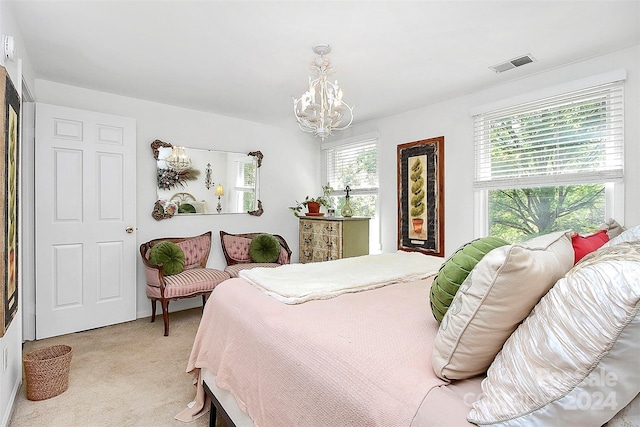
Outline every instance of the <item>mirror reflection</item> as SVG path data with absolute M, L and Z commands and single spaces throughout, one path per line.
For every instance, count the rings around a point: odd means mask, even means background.
M 157 201 L 153 216 L 160 220 L 175 215 L 247 213 L 255 215 L 258 209 L 259 181 L 259 168 L 261 164 L 262 156 L 260 152 L 245 153 L 220 151 L 173 146 L 156 140 L 152 145 L 157 163 Z M 158 209 L 162 210 L 161 218 L 155 217 Z

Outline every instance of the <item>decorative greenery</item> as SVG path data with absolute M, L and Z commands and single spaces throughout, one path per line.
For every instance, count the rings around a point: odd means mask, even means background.
M 424 197 L 425 199 L 425 182 L 423 176 L 423 167 L 420 158 L 417 158 L 411 167 L 411 171 L 410 178 L 413 183 L 411 186 L 411 192 L 412 194 L 410 202 L 411 203 L 410 216 L 416 218 L 422 216 L 425 210 Z
M 165 190 L 180 186 L 183 188 L 188 180 L 195 180 L 201 172 L 190 168 L 183 171 L 178 171 L 171 168 L 163 169 L 158 167 L 157 172 L 157 176 L 158 188 Z
M 312 202 L 316 202 L 323 206 L 328 208 L 332 206 L 332 200 L 331 195 L 334 191 L 333 187 L 328 183 L 322 187 L 322 195 L 317 197 L 312 197 L 306 196 L 305 200 L 301 202 L 296 201 L 296 205 L 289 208 L 293 213 L 296 217 L 298 217 L 303 208 L 307 207 L 308 203 Z
M 526 240 L 536 236 L 562 230 L 569 229 L 586 232 L 591 230 L 595 230 L 605 217 L 605 184 L 584 184 L 553 187 L 495 190 L 489 191 L 489 203 L 490 207 L 489 216 L 490 234 L 504 239 L 516 242 Z

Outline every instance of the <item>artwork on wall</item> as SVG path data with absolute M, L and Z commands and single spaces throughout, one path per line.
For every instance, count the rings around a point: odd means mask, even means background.
M 398 201 L 398 249 L 408 251 L 418 251 L 429 255 L 444 256 L 444 136 L 397 145 Z
M 0 114 L 0 126 L 2 130 L 0 145 L 0 168 L 2 175 L 1 195 L 4 202 L 4 208 L 0 210 L 3 224 L 1 249 L 2 265 L 0 293 L 2 301 L 0 312 L 2 324 L 0 328 L 0 338 L 6 332 L 18 309 L 18 222 L 18 183 L 19 173 L 18 166 L 20 98 L 5 68 L 0 66 L 0 98 L 2 102 L 2 110 Z

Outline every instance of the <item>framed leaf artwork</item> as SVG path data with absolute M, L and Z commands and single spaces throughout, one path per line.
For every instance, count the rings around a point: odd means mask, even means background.
M 398 249 L 408 251 L 418 251 L 429 255 L 444 256 L 444 136 L 397 145 L 398 218 Z
M 20 98 L 5 68 L 0 66 L 0 98 L 2 102 L 2 110 L 0 114 L 0 125 L 2 129 L 0 145 L 0 167 L 2 174 L 1 195 L 4 201 L 4 207 L 0 210 L 2 218 L 2 242 L 0 246 L 1 265 L 2 270 L 0 275 L 1 279 L 0 293 L 2 304 L 0 311 L 1 322 L 0 327 L 0 338 L 6 332 L 18 309 L 18 212 L 19 146 L 19 128 Z

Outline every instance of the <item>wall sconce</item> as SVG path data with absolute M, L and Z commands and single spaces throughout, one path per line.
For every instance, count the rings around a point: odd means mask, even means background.
M 210 163 L 207 163 L 206 170 L 205 182 L 205 186 L 207 189 L 207 190 L 211 188 L 213 184 L 212 180 L 211 179 L 211 174 L 212 172 Z
M 13 36 L 4 36 L 4 55 L 6 60 L 13 61 L 15 57 L 15 40 Z
M 218 198 L 218 202 L 217 207 L 216 209 L 219 214 L 222 210 L 220 198 L 222 196 L 224 196 L 224 190 L 222 185 L 220 184 L 218 184 L 216 188 L 216 195 Z

